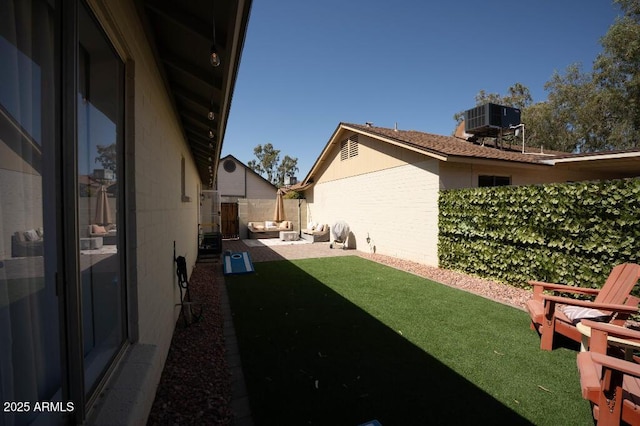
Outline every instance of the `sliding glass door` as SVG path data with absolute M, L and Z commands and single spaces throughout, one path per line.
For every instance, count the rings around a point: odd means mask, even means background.
M 120 239 L 119 202 L 122 165 L 120 161 L 123 141 L 123 97 L 124 65 L 85 6 L 79 8 L 78 83 L 77 110 L 77 172 L 78 180 L 77 197 L 79 268 L 82 299 L 82 322 L 85 392 L 91 393 L 98 380 L 120 347 L 124 338 L 124 288 L 122 284 Z
M 90 404 L 126 341 L 126 309 L 123 205 L 124 99 L 124 66 L 88 7 L 78 0 L 0 0 L 0 403 L 0 425 L 59 424 L 84 421 Z M 51 404 L 52 409 L 42 410 L 42 403 Z
M 60 400 L 62 383 L 60 327 L 55 277 L 57 261 L 54 162 L 58 130 L 56 107 L 56 7 L 56 1 L 0 0 L 0 401 L 14 405 L 4 406 L 0 418 L 0 425 L 28 424 L 39 415 L 32 409 L 35 402 Z

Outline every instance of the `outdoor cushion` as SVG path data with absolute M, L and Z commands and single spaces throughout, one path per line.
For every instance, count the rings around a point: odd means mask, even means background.
M 595 320 L 600 319 L 604 320 L 609 318 L 609 315 L 597 309 L 590 308 L 577 306 L 563 305 L 558 308 L 567 316 L 567 318 L 573 322 L 577 322 L 583 319 L 590 319 Z
M 95 225 L 92 225 L 92 229 L 91 233 L 96 234 L 106 234 L 107 232 L 106 228 L 103 226 L 97 225 L 93 224 Z
M 40 236 L 38 234 L 35 229 L 31 229 L 24 232 L 24 236 L 26 241 L 36 241 L 40 240 Z

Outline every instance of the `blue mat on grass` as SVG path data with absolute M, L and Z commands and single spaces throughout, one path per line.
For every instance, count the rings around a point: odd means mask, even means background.
M 249 254 L 248 252 L 228 252 L 224 254 L 223 271 L 225 275 L 236 274 L 243 274 L 250 273 L 254 272 L 254 268 Z

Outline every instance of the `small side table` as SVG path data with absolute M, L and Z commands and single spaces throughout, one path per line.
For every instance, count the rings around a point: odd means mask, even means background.
M 89 238 L 80 238 L 80 249 L 83 250 L 89 250 L 98 249 L 103 247 L 103 237 L 93 237 Z
M 640 342 L 625 339 L 618 337 L 611 336 L 607 336 L 607 340 L 610 344 L 621 348 L 625 350 L 625 360 L 633 360 L 633 351 L 639 349 L 640 349 Z M 581 352 L 588 350 L 589 346 L 589 340 L 591 336 L 591 328 L 579 322 L 576 326 L 577 330 L 582 334 L 581 345 Z
M 298 239 L 298 232 L 296 231 L 280 231 L 279 234 L 279 239 L 283 241 L 297 241 Z

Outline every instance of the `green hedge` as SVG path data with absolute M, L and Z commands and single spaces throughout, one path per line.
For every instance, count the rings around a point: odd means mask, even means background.
M 511 186 L 441 191 L 439 199 L 439 259 L 441 267 L 458 270 L 523 287 L 532 279 L 588 287 L 600 287 L 614 265 L 625 262 L 637 262 L 640 254 L 640 179 L 626 179 L 624 180 L 526 186 Z

